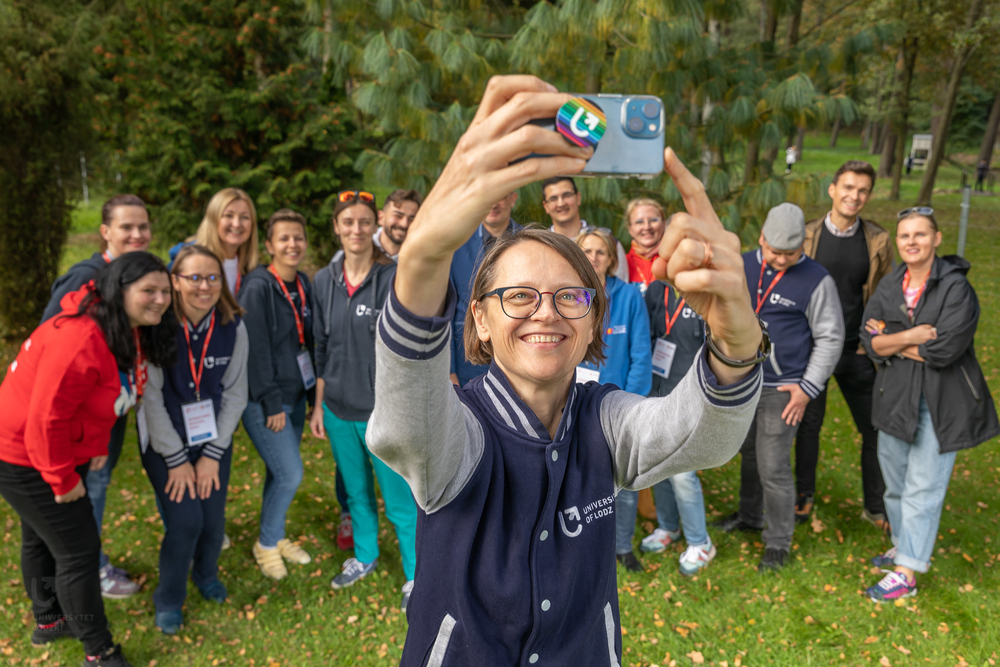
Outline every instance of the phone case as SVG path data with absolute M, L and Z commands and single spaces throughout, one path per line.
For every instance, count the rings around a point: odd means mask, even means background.
M 583 171 L 577 175 L 587 177 L 627 178 L 650 179 L 660 174 L 663 170 L 664 136 L 663 132 L 664 116 L 662 101 L 657 97 L 648 95 L 590 94 L 570 93 L 575 97 L 583 98 L 598 106 L 606 117 L 606 128 L 596 147 L 594 154 Z M 656 128 L 654 132 L 643 131 L 645 136 L 635 136 L 626 130 L 626 117 L 630 102 L 653 101 L 659 105 L 659 119 L 652 122 Z M 556 131 L 555 118 L 532 121 L 537 126 Z

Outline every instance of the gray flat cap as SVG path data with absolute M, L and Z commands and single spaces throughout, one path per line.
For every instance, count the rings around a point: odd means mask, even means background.
M 795 251 L 803 246 L 805 231 L 805 217 L 801 208 L 794 204 L 786 202 L 772 208 L 768 213 L 762 229 L 762 233 L 767 244 L 777 251 Z

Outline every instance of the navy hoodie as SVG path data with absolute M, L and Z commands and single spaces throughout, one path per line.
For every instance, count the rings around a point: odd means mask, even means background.
M 74 264 L 66 273 L 55 280 L 51 288 L 51 297 L 43 313 L 41 324 L 62 312 L 62 307 L 60 303 L 63 297 L 78 290 L 90 281 L 98 271 L 106 265 L 107 261 L 103 253 L 97 252 L 87 259 Z

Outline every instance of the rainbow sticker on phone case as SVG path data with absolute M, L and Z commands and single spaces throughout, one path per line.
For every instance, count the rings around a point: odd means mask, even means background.
M 596 146 L 605 132 L 607 126 L 606 117 L 602 110 L 594 103 L 584 98 L 574 98 L 561 107 L 557 114 L 555 124 L 558 131 L 572 143 L 581 147 Z

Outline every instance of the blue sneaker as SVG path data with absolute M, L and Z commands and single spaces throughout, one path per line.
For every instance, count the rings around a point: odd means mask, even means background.
M 199 587 L 200 592 L 205 599 L 221 604 L 225 603 L 228 597 L 228 593 L 226 587 L 217 579 L 208 584 L 204 587 Z
M 363 563 L 356 558 L 352 557 L 345 561 L 342 567 L 342 572 L 335 577 L 331 582 L 332 589 L 340 589 L 348 587 L 375 570 L 378 561 L 376 559 L 369 563 Z
M 897 547 L 894 546 L 884 553 L 874 557 L 871 561 L 872 565 L 879 568 L 890 568 L 894 566 L 894 560 L 897 554 Z
M 910 582 L 905 575 L 894 571 L 888 571 L 885 577 L 877 584 L 867 589 L 865 594 L 874 602 L 885 602 L 917 595 L 916 581 Z
M 169 611 L 161 612 L 157 611 L 155 614 L 155 625 L 160 628 L 163 633 L 169 635 L 175 635 L 183 624 L 183 613 L 179 610 L 174 611 Z

